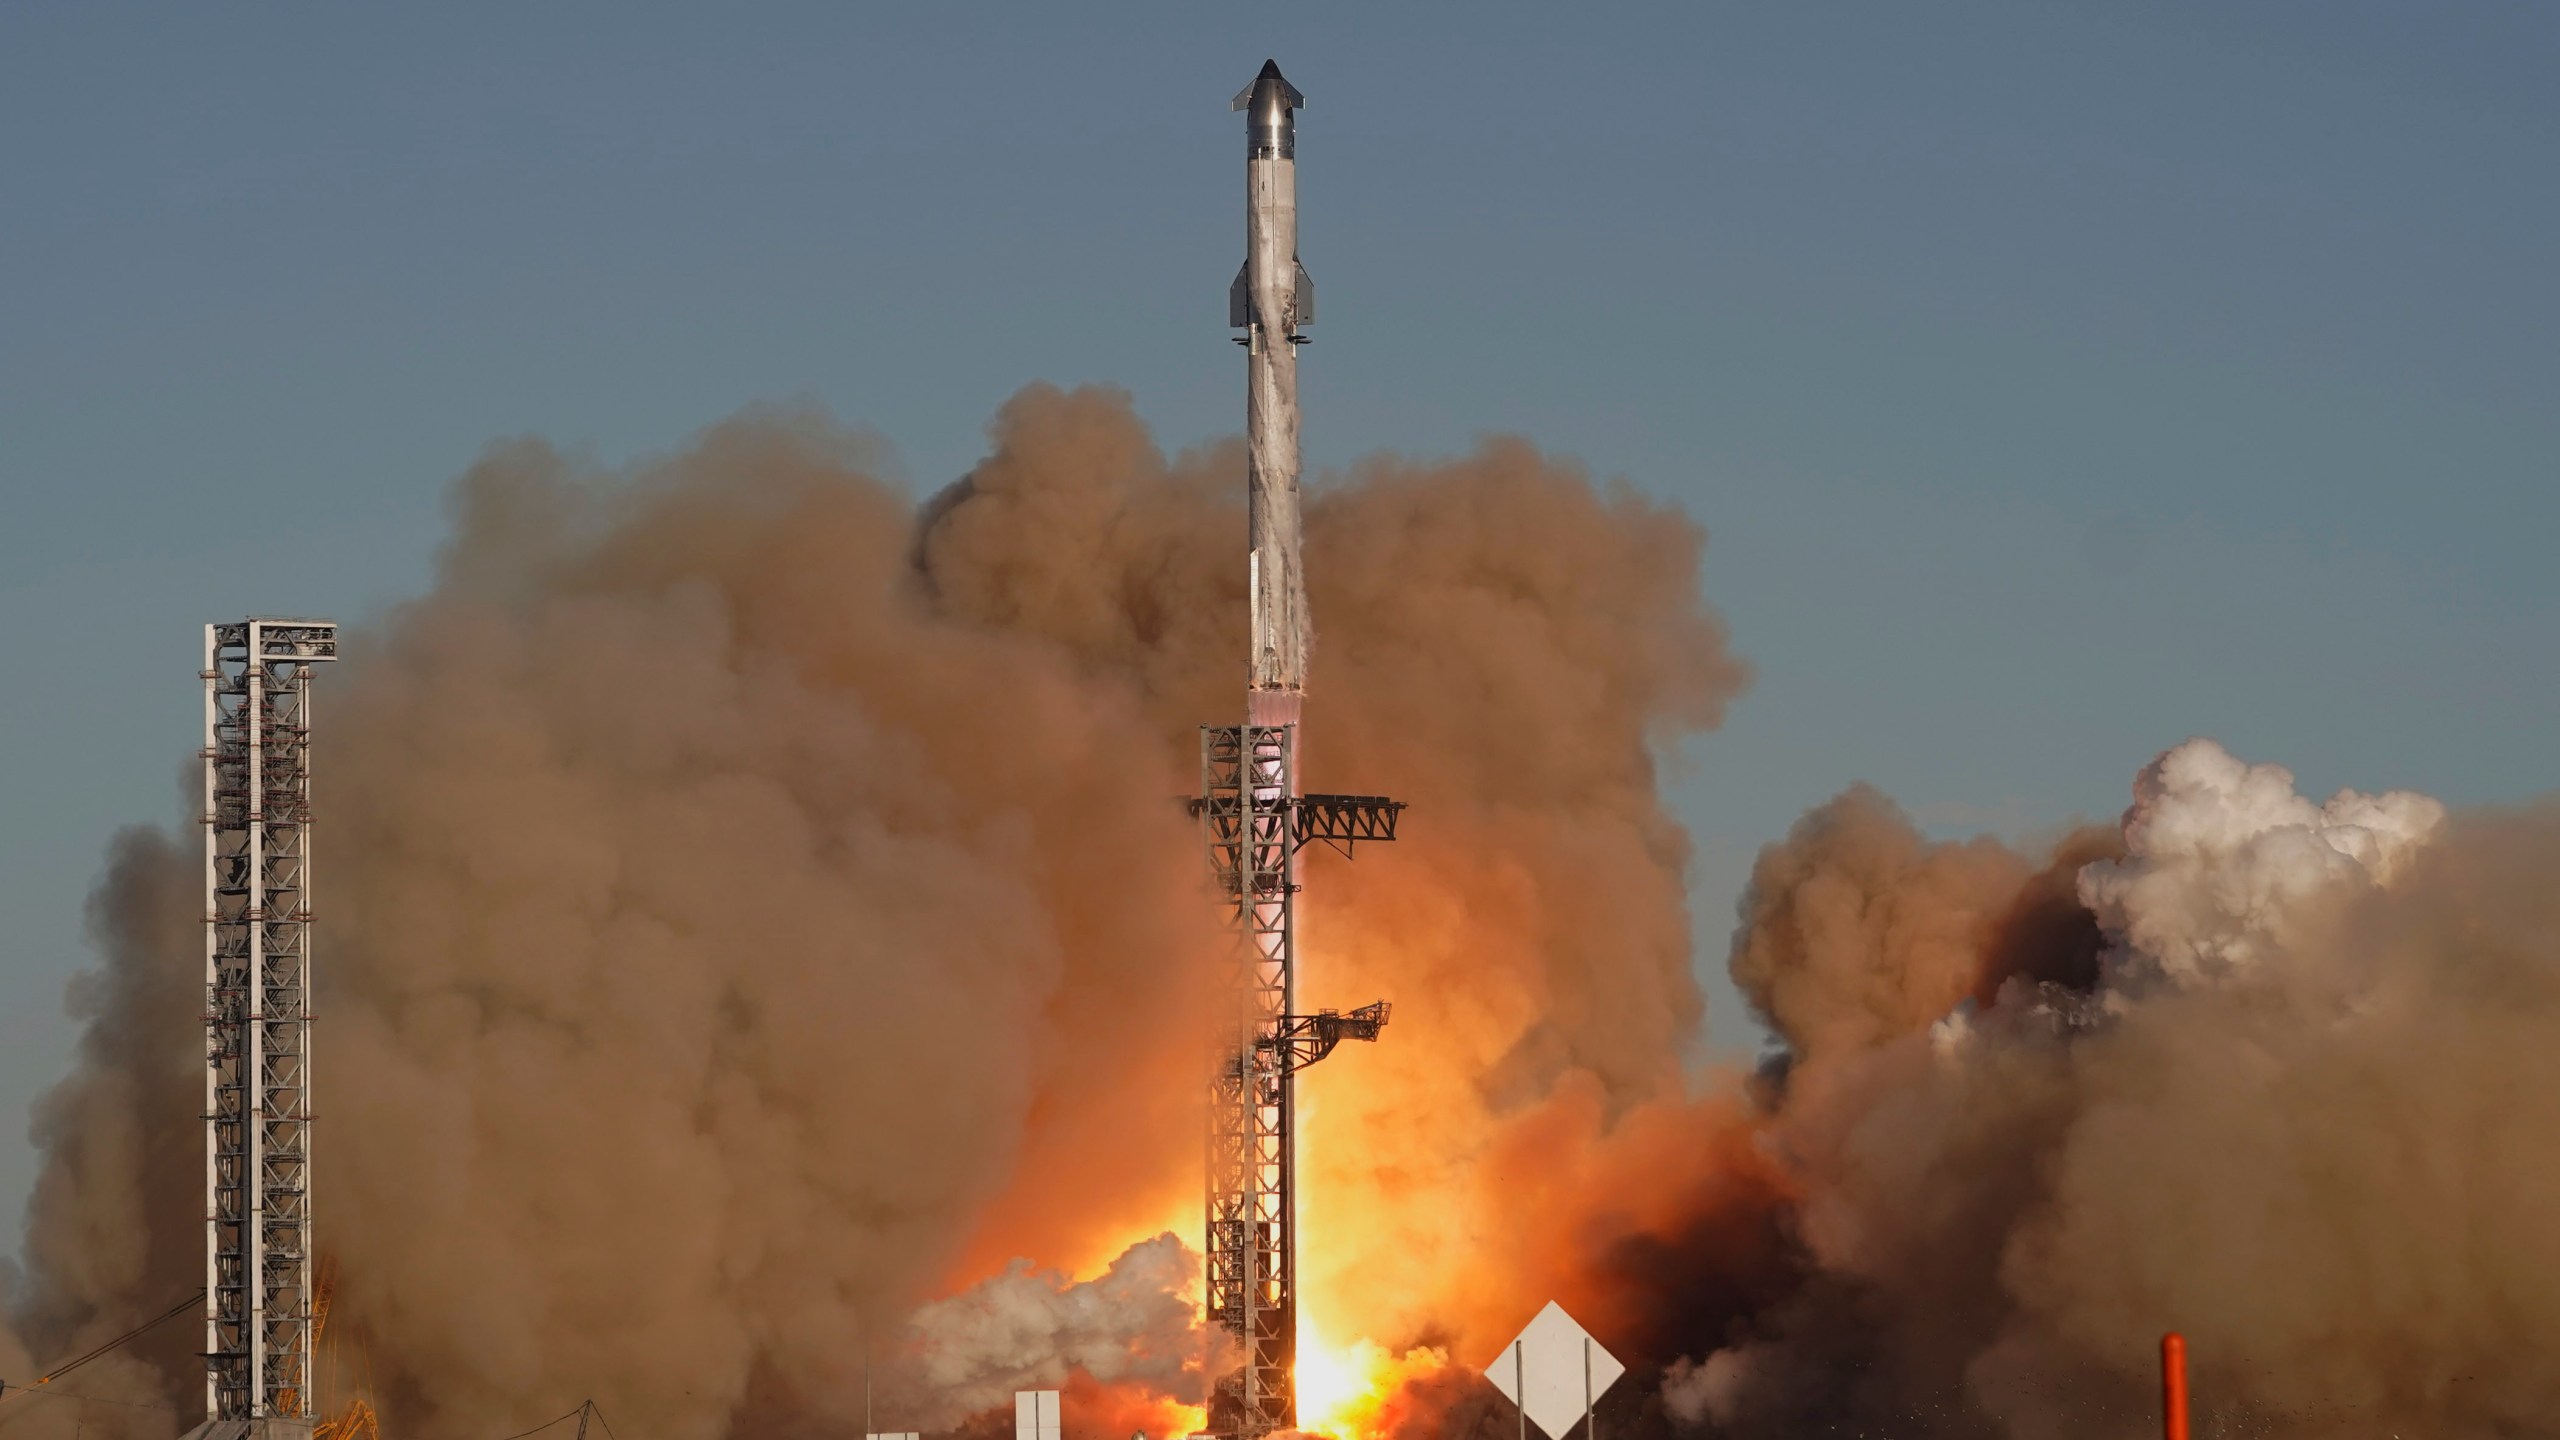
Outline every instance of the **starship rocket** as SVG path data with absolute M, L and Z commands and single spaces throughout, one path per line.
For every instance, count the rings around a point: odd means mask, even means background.
M 1229 292 L 1229 325 L 1247 332 L 1238 341 L 1248 350 L 1249 560 L 1251 651 L 1248 723 L 1293 724 L 1299 720 L 1310 637 L 1301 553 L 1299 410 L 1295 349 L 1314 317 L 1314 288 L 1298 258 L 1293 118 L 1305 99 L 1283 76 L 1275 62 L 1267 61 L 1251 84 L 1234 98 L 1233 109 L 1247 113 L 1247 257 Z

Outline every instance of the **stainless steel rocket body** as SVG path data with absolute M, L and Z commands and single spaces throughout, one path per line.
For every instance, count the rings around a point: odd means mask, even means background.
M 1260 709 L 1262 692 L 1303 693 L 1310 636 L 1301 552 L 1299 412 L 1295 348 L 1313 317 L 1312 290 L 1298 261 L 1293 112 L 1305 102 L 1273 66 L 1269 65 L 1237 100 L 1235 108 L 1247 111 L 1247 258 L 1230 299 L 1230 324 L 1242 326 L 1249 359 L 1247 417 L 1249 464 L 1251 631 L 1250 685 Z

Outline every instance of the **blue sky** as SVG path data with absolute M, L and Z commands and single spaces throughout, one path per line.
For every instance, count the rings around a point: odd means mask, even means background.
M 1715 970 L 1752 851 L 1853 778 L 1881 783 L 1938 831 L 2020 833 L 2119 809 L 2134 769 L 2189 733 L 2295 766 L 2311 787 L 2416 785 L 2458 802 L 2510 801 L 2560 787 L 2560 270 L 2560 9 L 2544 4 L 2251 3 L 1640 6 L 786 5 L 131 6 L 26 0 L 0 16 L 0 606 L 18 643 L 0 715 L 0 1214 L 15 1212 L 33 1169 L 18 1117 L 68 1059 L 63 983 L 83 959 L 80 906 L 113 828 L 182 815 L 202 622 L 259 610 L 364 617 L 420 587 L 441 530 L 443 485 L 493 438 L 536 432 L 616 459 L 659 451 L 744 403 L 812 398 L 888 437 L 919 488 L 967 468 L 993 406 L 1029 379 L 1121 383 L 1170 445 L 1235 430 L 1242 387 L 1222 308 L 1242 239 L 1234 91 L 1271 54 L 1311 98 L 1301 131 L 1303 253 L 1325 300 L 1305 374 L 1311 461 L 1454 449 L 1511 430 L 1689 506 L 1713 533 L 1705 584 L 1761 676 L 1725 731 L 1695 746 L 1674 783 L 1696 837 L 1701 969 Z M 1747 1049 L 1755 1032 L 1720 987 L 1714 1038 Z

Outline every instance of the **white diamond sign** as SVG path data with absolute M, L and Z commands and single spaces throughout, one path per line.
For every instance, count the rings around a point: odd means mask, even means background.
M 1557 1304 L 1551 1301 L 1485 1370 L 1486 1377 L 1552 1440 L 1561 1440 L 1596 1401 L 1624 1373 L 1626 1368 Z

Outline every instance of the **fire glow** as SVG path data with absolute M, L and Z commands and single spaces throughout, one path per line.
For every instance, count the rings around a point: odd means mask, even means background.
M 1301 1326 L 1295 1381 L 1303 1431 L 1349 1440 L 1377 1440 L 1394 1432 L 1388 1416 L 1390 1403 L 1409 1380 L 1438 1371 L 1448 1363 L 1444 1351 L 1417 1348 L 1398 1357 L 1367 1337 L 1343 1346 L 1328 1342 L 1310 1326 Z

